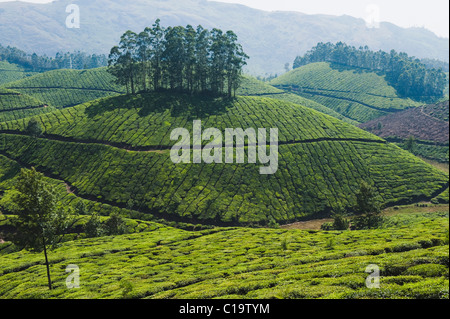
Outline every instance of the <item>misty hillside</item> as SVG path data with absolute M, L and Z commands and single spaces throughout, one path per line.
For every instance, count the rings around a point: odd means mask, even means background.
M 36 4 L 16 2 L 0 3 L 0 43 L 5 46 L 12 45 L 27 51 L 43 54 L 53 55 L 58 51 L 68 51 L 81 50 L 91 53 L 109 53 L 109 49 L 117 42 L 121 34 L 128 29 L 139 30 L 151 25 L 159 17 L 163 25 L 201 25 L 206 28 L 216 27 L 225 30 L 231 29 L 235 31 L 247 54 L 251 57 L 248 67 L 250 73 L 263 75 L 283 72 L 285 63 L 292 63 L 297 55 L 304 53 L 319 42 L 332 42 L 343 41 L 354 46 L 367 45 L 373 50 L 381 49 L 389 52 L 392 48 L 422 58 L 432 58 L 448 61 L 449 52 L 447 39 L 437 37 L 432 32 L 418 28 L 404 29 L 389 23 L 382 23 L 380 29 L 368 29 L 364 20 L 347 16 L 307 15 L 295 12 L 265 12 L 240 5 L 200 0 L 138 0 L 133 2 L 120 0 L 104 0 L 88 1 L 59 0 L 48 4 Z M 67 16 L 66 7 L 73 2 L 80 7 L 80 29 L 68 29 L 65 24 Z

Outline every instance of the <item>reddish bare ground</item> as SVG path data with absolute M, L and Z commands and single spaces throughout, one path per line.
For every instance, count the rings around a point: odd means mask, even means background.
M 449 108 L 449 101 L 446 102 L 414 108 L 382 117 L 360 125 L 360 127 L 374 134 L 383 138 L 394 137 L 402 139 L 406 139 L 411 136 L 419 140 L 435 142 L 445 144 L 449 144 L 449 124 L 448 120 Z

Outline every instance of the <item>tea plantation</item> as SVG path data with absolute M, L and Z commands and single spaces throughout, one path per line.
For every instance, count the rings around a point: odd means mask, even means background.
M 195 232 L 182 230 L 148 222 L 145 231 L 125 235 L 67 241 L 49 255 L 54 288 L 51 292 L 47 287 L 45 266 L 41 254 L 14 251 L 7 243 L 0 246 L 0 298 L 181 298 L 200 299 L 211 298 L 260 299 L 285 298 L 289 299 L 314 298 L 338 299 L 353 298 L 395 299 L 400 298 L 448 298 L 448 211 L 444 213 L 410 214 L 390 217 L 385 228 L 376 230 L 335 232 L 244 228 L 218 228 Z M 76 264 L 80 270 L 80 288 L 68 290 L 66 286 L 66 266 Z M 380 288 L 368 289 L 365 281 L 369 274 L 365 272 L 369 265 L 377 265 L 380 269 Z M 0 220 L 6 219 L 0 215 Z
M 54 108 L 50 107 L 41 101 L 31 96 L 24 94 L 11 90 L 0 88 L 0 122 L 20 119 L 36 115 L 54 110 Z
M 448 298 L 448 205 L 439 205 L 442 211 L 389 215 L 379 229 L 350 231 L 288 230 L 278 226 L 305 220 L 326 218 L 339 209 L 353 213 L 361 180 L 374 186 L 378 200 L 386 207 L 421 202 L 448 203 L 448 175 L 404 150 L 356 126 L 360 122 L 416 104 L 409 100 L 399 99 L 378 75 L 330 68 L 325 62 L 298 69 L 273 82 L 278 88 L 245 76 L 236 99 L 165 91 L 122 96 L 124 89 L 114 84 L 105 68 L 81 71 L 56 70 L 5 83 L 0 90 L 0 196 L 8 207 L 8 191 L 13 187 L 21 168 L 35 167 L 57 189 L 58 199 L 63 206 L 74 207 L 80 202 L 85 203 L 86 213 L 76 217 L 59 248 L 48 253 L 54 290 L 48 290 L 44 255 L 19 250 L 3 236 L 14 230 L 11 222 L 15 216 L 0 211 L 0 299 L 37 298 L 154 298 L 159 299 L 182 298 L 289 299 Z M 225 164 L 173 164 L 169 151 L 176 142 L 169 137 L 175 128 L 185 128 L 192 134 L 194 120 L 201 120 L 203 129 L 214 127 L 224 132 L 226 128 L 278 128 L 278 169 L 274 175 L 260 175 L 261 163 Z M 126 234 L 89 238 L 84 228 L 92 213 L 99 214 L 102 224 L 115 212 L 126 220 Z M 67 289 L 66 283 L 68 264 L 80 267 L 80 289 Z M 381 272 L 380 289 L 366 288 L 368 265 L 377 265 Z M 42 135 L 31 136 L 27 128 L 32 118 L 42 127 Z M 321 87 L 313 76 L 320 76 Z
M 9 82 L 3 85 L 3 87 L 14 90 L 21 93 L 29 95 L 57 108 L 62 108 L 72 106 L 96 99 L 101 97 L 118 95 L 124 93 L 125 89 L 122 87 L 113 83 L 113 77 L 108 73 L 106 68 L 96 68 L 98 69 L 80 70 L 71 70 L 67 69 L 50 71 L 42 73 L 13 82 Z
M 38 117 L 45 134 L 39 138 L 28 137 L 24 131 L 28 119 L 2 123 L 0 137 L 0 154 L 27 167 L 34 166 L 48 176 L 63 180 L 80 197 L 114 206 L 125 207 L 130 199 L 135 203 L 132 208 L 139 212 L 174 221 L 219 225 L 266 225 L 274 222 L 283 223 L 329 215 L 337 206 L 353 211 L 360 182 L 364 180 L 375 186 L 383 204 L 389 206 L 433 199 L 448 188 L 448 176 L 410 154 L 369 133 L 331 117 L 292 103 L 261 97 L 240 97 L 230 100 L 171 94 L 150 93 L 133 96 L 122 96 L 97 100 L 75 107 L 44 114 Z M 202 119 L 204 128 L 215 127 L 222 131 L 226 128 L 279 128 L 279 160 L 277 173 L 273 175 L 259 175 L 260 164 L 204 164 L 175 164 L 171 161 L 169 148 L 176 142 L 170 140 L 170 132 L 180 126 L 192 130 L 192 119 Z
M 322 104 L 347 117 L 358 122 L 363 123 L 388 114 L 402 110 L 407 108 L 419 106 L 423 104 L 412 100 L 408 98 L 400 98 L 394 88 L 388 84 L 384 77 L 372 72 L 340 66 L 324 62 L 309 64 L 287 73 L 269 82 L 276 87 L 296 94 Z

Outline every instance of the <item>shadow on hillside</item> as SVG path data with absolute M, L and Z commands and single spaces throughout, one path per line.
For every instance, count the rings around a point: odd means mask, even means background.
M 139 93 L 134 95 L 129 94 L 103 99 L 96 101 L 87 107 L 85 111 L 86 115 L 90 118 L 118 109 L 136 109 L 140 117 L 145 117 L 153 113 L 159 113 L 169 111 L 172 117 L 186 117 L 190 120 L 206 118 L 212 115 L 219 115 L 225 113 L 227 109 L 233 106 L 233 99 L 222 97 L 218 97 L 206 95 L 192 95 L 188 94 L 164 91 L 164 92 Z

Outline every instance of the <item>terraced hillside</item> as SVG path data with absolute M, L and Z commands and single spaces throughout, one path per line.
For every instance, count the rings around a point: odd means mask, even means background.
M 198 299 L 221 298 L 244 299 L 270 299 L 274 298 L 299 299 L 306 298 L 347 299 L 383 299 L 410 298 L 415 299 L 448 298 L 448 212 L 399 215 L 388 218 L 386 228 L 370 231 L 334 232 L 270 229 L 232 228 L 218 228 L 196 232 L 177 229 L 150 222 L 141 222 L 139 230 L 132 230 L 132 234 L 69 241 L 48 255 L 54 290 L 47 290 L 46 273 L 41 254 L 33 254 L 25 251 L 15 252 L 9 243 L 0 244 L 0 298 L 70 298 L 95 299 L 99 298 Z M 66 289 L 66 266 L 76 264 L 80 270 L 80 289 Z M 380 289 L 370 289 L 366 287 L 367 267 L 374 264 L 380 267 Z M 7 219 L 0 214 L 0 227 Z M 136 227 L 129 224 L 130 230 Z
M 53 108 L 49 106 L 35 98 L 18 92 L 6 89 L 0 88 L 0 122 L 20 119 L 36 115 L 53 110 Z
M 421 104 L 410 99 L 400 98 L 393 87 L 388 84 L 384 77 L 372 72 L 368 72 L 364 70 L 347 68 L 347 67 L 332 65 L 329 63 L 324 62 L 309 64 L 289 72 L 271 81 L 270 84 L 276 87 L 301 96 L 319 103 L 351 119 L 360 123 L 364 123 L 374 119 L 412 107 L 420 106 Z
M 0 61 L 0 86 L 1 86 L 7 83 L 23 79 L 24 78 L 34 75 L 35 73 L 29 71 L 25 71 L 24 68 L 23 68 L 18 65 L 9 63 L 5 61 Z
M 81 70 L 71 70 L 67 69 L 50 71 L 32 76 L 21 80 L 4 84 L 4 87 L 36 98 L 51 106 L 58 108 L 63 108 L 76 105 L 93 100 L 98 98 L 118 95 L 125 92 L 124 88 L 113 83 L 114 78 L 108 73 L 106 68 L 97 68 L 99 69 Z
M 448 176 L 410 154 L 363 130 L 308 108 L 287 102 L 261 97 L 239 97 L 233 100 L 208 98 L 178 94 L 149 93 L 132 96 L 105 98 L 74 107 L 47 113 L 38 117 L 45 134 L 39 138 L 32 138 L 23 133 L 29 118 L 0 124 L 0 151 L 3 156 L 22 165 L 35 167 L 49 176 L 63 181 L 74 194 L 86 199 L 118 207 L 130 206 L 133 210 L 169 220 L 221 225 L 265 225 L 271 222 L 286 223 L 300 219 L 328 215 L 332 209 L 341 206 L 351 210 L 355 203 L 355 194 L 362 179 L 374 185 L 383 203 L 390 205 L 432 199 L 448 188 Z M 277 174 L 260 176 L 260 164 L 173 164 L 169 156 L 169 148 L 176 142 L 170 140 L 170 134 L 174 128 L 191 128 L 194 119 L 202 119 L 203 128 L 215 127 L 222 131 L 226 128 L 279 128 L 279 161 Z
M 237 92 L 238 95 L 245 96 L 260 96 L 272 98 L 305 106 L 325 114 L 332 116 L 350 124 L 357 125 L 359 122 L 354 121 L 331 109 L 319 103 L 301 96 L 278 89 L 271 85 L 267 83 L 260 81 L 255 78 L 248 76 L 243 76 L 240 87 Z
M 376 135 L 400 144 L 404 144 L 407 139 L 411 137 L 415 139 L 414 145 L 409 146 L 410 150 L 416 154 L 430 159 L 448 163 L 449 137 L 449 100 L 435 104 L 427 105 L 393 114 L 370 121 L 359 126 Z

